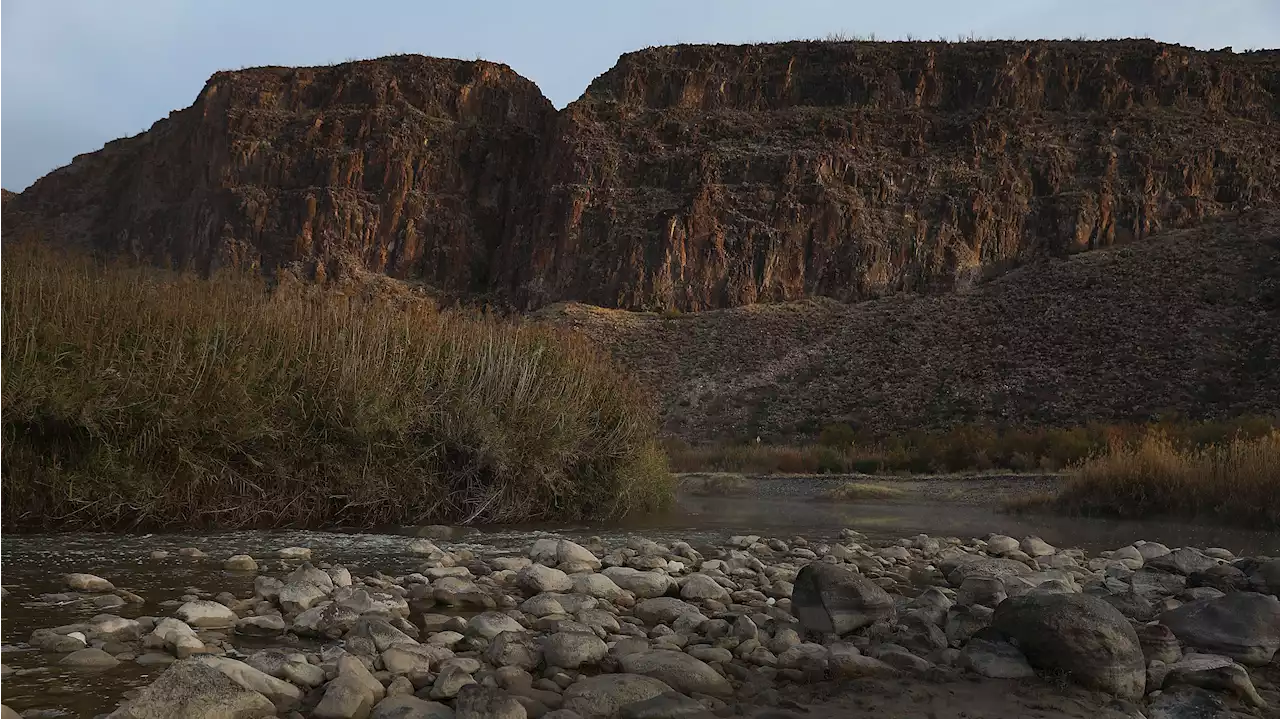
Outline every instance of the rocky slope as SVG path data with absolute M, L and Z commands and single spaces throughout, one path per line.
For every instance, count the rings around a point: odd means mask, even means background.
M 264 68 L 215 74 L 190 108 L 54 172 L 5 205 L 5 236 L 37 234 L 205 271 L 224 265 L 293 269 L 322 278 L 370 271 L 423 282 L 444 292 L 491 296 L 528 309 L 567 299 L 616 308 L 699 310 L 814 297 L 859 300 L 899 292 L 962 290 L 1027 261 L 1110 245 L 1277 199 L 1280 161 L 1257 148 L 1280 146 L 1280 53 L 1205 52 L 1147 41 L 1108 42 L 822 43 L 654 48 L 626 55 L 570 106 L 557 114 L 533 84 L 501 65 L 405 56 L 319 68 Z
M 905 294 L 852 304 L 811 300 L 685 314 L 620 312 L 571 303 L 544 308 L 536 316 L 582 331 L 609 348 L 660 395 L 667 432 L 696 442 L 762 436 L 774 440 L 814 435 L 827 422 L 847 422 L 884 434 L 961 424 L 1070 425 L 1092 421 L 1145 421 L 1172 410 L 1194 418 L 1277 412 L 1280 400 L 1280 212 L 1269 210 L 1206 222 L 1193 229 L 1163 232 L 1133 244 L 1028 264 L 966 292 L 922 296 Z

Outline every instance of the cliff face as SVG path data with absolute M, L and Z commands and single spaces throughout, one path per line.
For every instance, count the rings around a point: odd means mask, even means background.
M 749 47 L 709 46 L 657 48 L 627 55 L 561 114 L 541 161 L 544 184 L 516 246 L 529 263 L 511 281 L 525 305 L 566 298 L 609 307 L 697 310 L 818 296 L 854 301 L 893 292 L 960 289 L 1036 256 L 1063 255 L 1145 236 L 1161 228 L 1182 227 L 1225 210 L 1275 201 L 1280 171 L 1274 153 L 1257 150 L 1280 145 L 1280 54 L 1207 53 L 1150 42 L 863 43 L 794 43 Z
M 525 309 L 567 299 L 618 308 L 697 310 L 820 296 L 853 301 L 895 292 L 961 290 L 1031 259 L 1098 248 L 1251 206 L 1272 204 L 1280 194 L 1280 163 L 1268 148 L 1280 145 L 1280 53 L 1209 53 L 1144 41 L 1110 42 L 824 43 L 656 48 L 626 55 L 576 102 L 557 114 L 533 85 L 503 66 L 409 56 L 303 69 L 267 68 L 216 74 L 191 107 L 48 175 L 5 206 L 5 235 L 35 233 L 206 271 L 225 264 L 273 268 L 295 266 L 321 277 L 362 270 L 424 281 L 447 292 L 496 294 Z
M 407 56 L 318 68 L 263 68 L 214 74 L 191 107 L 172 114 L 138 136 L 117 141 L 44 177 L 20 196 L 17 209 L 33 221 L 16 224 L 49 237 L 207 272 L 224 264 L 273 269 L 292 265 L 317 278 L 362 270 L 427 281 L 443 289 L 470 292 L 486 290 L 490 257 L 494 256 L 554 109 L 533 84 L 501 65 Z

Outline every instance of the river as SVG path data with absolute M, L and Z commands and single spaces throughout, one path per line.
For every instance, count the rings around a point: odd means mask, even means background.
M 215 533 L 5 535 L 0 543 L 0 569 L 6 590 L 0 627 L 4 663 L 12 672 L 3 681 L 3 701 L 15 710 L 41 710 L 34 716 L 91 717 L 110 711 L 129 689 L 142 685 L 164 669 L 127 662 L 100 672 L 66 670 L 25 643 L 33 630 L 80 622 L 102 612 L 86 602 L 56 605 L 40 601 L 40 594 L 62 591 L 59 578 L 67 572 L 86 572 L 103 576 L 145 598 L 146 605 L 129 605 L 108 611 L 127 617 L 172 615 L 172 609 L 159 602 L 176 599 L 187 586 L 244 596 L 252 592 L 252 574 L 223 571 L 220 560 L 236 553 L 268 558 L 284 546 L 310 547 L 315 561 L 345 564 L 356 574 L 380 571 L 390 574 L 412 571 L 422 560 L 406 552 L 407 538 L 418 534 L 417 527 L 385 527 L 372 531 L 239 531 Z M 811 495 L 831 480 L 805 480 L 774 486 L 745 497 L 699 497 L 682 495 L 673 511 L 610 523 L 553 523 L 481 528 L 480 532 L 441 546 L 520 552 L 539 534 L 552 533 L 579 539 L 598 535 L 610 547 L 634 533 L 660 541 L 685 540 L 696 548 L 711 547 L 733 534 L 830 539 L 846 527 L 860 531 L 876 541 L 925 533 L 936 536 L 984 537 L 992 532 L 1018 537 L 1036 535 L 1054 545 L 1096 551 L 1120 547 L 1141 539 L 1177 546 L 1223 547 L 1237 554 L 1280 555 L 1280 533 L 1163 521 L 1131 521 L 1004 514 L 990 501 L 975 501 L 965 491 L 990 498 L 998 496 L 1004 485 L 984 480 L 948 484 L 948 493 L 913 492 L 896 501 L 853 503 L 814 502 Z M 195 561 L 173 555 L 181 547 L 198 547 L 209 558 Z M 281 640 L 246 640 L 236 637 L 236 646 L 246 652 Z M 263 560 L 262 572 L 283 575 L 285 568 L 272 560 Z M 168 550 L 171 556 L 160 560 L 150 558 L 153 550 Z

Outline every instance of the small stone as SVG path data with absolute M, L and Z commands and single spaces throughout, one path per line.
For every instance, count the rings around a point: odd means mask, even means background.
M 192 547 L 185 547 L 179 549 L 176 553 L 180 556 L 191 558 L 202 558 L 207 556 L 207 554 L 198 548 Z
M 103 669 L 115 666 L 120 663 L 114 656 L 98 648 L 87 647 L 73 652 L 62 659 L 60 663 L 76 668 L 89 669 Z
M 234 555 L 225 560 L 223 564 L 224 569 L 234 571 L 258 571 L 258 563 L 249 555 L 239 554 L 241 555 Z
M 177 617 L 190 626 L 204 628 L 225 628 L 233 626 L 238 618 L 234 611 L 219 603 L 206 600 L 189 601 L 179 607 L 176 613 Z
M 97 592 L 110 592 L 115 589 L 114 585 L 109 581 L 96 575 L 80 573 L 73 573 L 63 576 L 63 582 L 68 588 L 75 591 L 96 593 Z
M 285 560 L 300 561 L 310 560 L 313 554 L 309 548 L 299 547 L 287 547 L 279 550 L 276 555 L 280 558 Z

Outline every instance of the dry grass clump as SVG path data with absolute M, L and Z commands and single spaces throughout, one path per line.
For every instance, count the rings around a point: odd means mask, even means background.
M 686 485 L 689 492 L 695 496 L 712 497 L 741 496 L 750 493 L 751 485 L 749 480 L 738 474 L 722 474 L 695 475 L 686 478 Z
M 1148 433 L 1136 442 L 1114 442 L 1107 452 L 1080 465 L 1077 475 L 1059 495 L 1048 502 L 1051 507 L 1072 512 L 1139 518 L 1161 515 L 1214 519 L 1233 524 L 1263 528 L 1280 528 L 1280 430 L 1252 439 L 1242 438 L 1202 447 L 1181 445 L 1167 435 L 1158 431 Z
M 893 499 L 904 495 L 903 490 L 881 484 L 849 482 L 825 491 L 817 497 L 822 500 L 850 502 L 855 501 Z
M 929 473 L 1000 471 L 1027 472 L 1059 472 L 1106 452 L 1112 444 L 1133 442 L 1153 432 L 1160 432 L 1178 446 L 1202 448 L 1234 440 L 1263 437 L 1280 428 L 1280 420 L 1272 416 L 1246 416 L 1230 420 L 1191 422 L 1172 417 L 1154 423 L 1096 423 L 1075 427 L 1026 428 L 1017 427 L 1001 429 L 980 425 L 962 425 L 943 431 L 915 431 L 887 437 L 860 432 L 845 424 L 827 424 L 818 435 L 818 443 L 805 445 L 723 444 L 694 447 L 678 441 L 666 441 L 673 469 L 683 472 L 712 471 L 770 474 Z
M 646 395 L 601 352 L 565 333 L 480 315 L 440 312 L 425 302 L 349 296 L 287 282 L 270 290 L 257 278 L 234 276 L 211 281 L 94 261 L 30 244 L 7 244 L 3 264 L 3 517 L 6 528 L 243 527 L 442 522 L 497 522 L 538 517 L 607 517 L 661 504 L 670 498 L 673 485 L 655 436 L 656 416 Z

